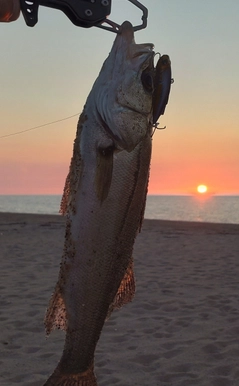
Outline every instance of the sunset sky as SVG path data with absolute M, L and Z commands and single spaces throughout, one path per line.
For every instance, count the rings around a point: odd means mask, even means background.
M 152 42 L 155 46 L 155 51 L 169 55 L 171 59 L 174 82 L 171 89 L 170 99 L 164 115 L 160 120 L 160 126 L 167 126 L 166 130 L 156 132 L 153 141 L 153 152 L 149 193 L 154 194 L 193 194 L 200 183 L 208 186 L 208 191 L 213 194 L 239 194 L 239 16 L 239 1 L 233 0 L 169 0 L 165 1 L 153 0 L 141 0 L 149 11 L 148 28 L 136 33 L 136 43 Z M 0 137 L 80 113 L 94 81 L 111 48 L 115 35 L 97 28 L 85 29 L 74 26 L 62 12 L 40 6 L 38 24 L 33 28 L 27 27 L 22 16 L 14 23 L 0 25 L 1 46 L 0 97 Z M 21 134 L 0 139 L 0 194 L 61 194 L 69 165 L 78 117 L 76 116 L 70 119 Z M 113 8 L 111 18 L 120 23 L 127 19 L 134 24 L 140 22 L 141 14 L 127 0 L 112 0 Z

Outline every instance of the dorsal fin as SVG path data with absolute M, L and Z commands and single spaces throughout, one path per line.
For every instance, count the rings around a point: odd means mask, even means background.
M 83 111 L 79 119 L 77 129 L 76 137 L 74 142 L 73 153 L 68 174 L 66 180 L 60 207 L 60 213 L 64 215 L 70 211 L 74 212 L 75 208 L 75 193 L 77 190 L 80 181 L 82 169 L 82 162 L 80 150 L 80 141 L 82 128 L 84 123 L 87 119 L 85 112 Z

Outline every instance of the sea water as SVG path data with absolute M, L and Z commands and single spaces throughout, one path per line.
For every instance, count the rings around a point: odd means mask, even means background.
M 146 205 L 145 218 L 152 219 L 178 220 L 185 221 L 209 222 L 222 223 L 234 223 L 239 224 L 239 196 L 191 196 L 177 196 L 155 195 L 148 195 Z M 14 195 L 0 195 L 0 212 L 28 213 L 45 214 L 59 214 L 61 195 Z

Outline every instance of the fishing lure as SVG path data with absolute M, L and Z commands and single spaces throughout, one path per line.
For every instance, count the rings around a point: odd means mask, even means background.
M 168 55 L 162 55 L 159 59 L 156 66 L 155 71 L 154 85 L 153 100 L 153 124 L 157 129 L 157 122 L 160 116 L 164 114 L 165 109 L 168 102 L 171 86 L 173 82 L 171 75 L 171 63 L 170 59 Z

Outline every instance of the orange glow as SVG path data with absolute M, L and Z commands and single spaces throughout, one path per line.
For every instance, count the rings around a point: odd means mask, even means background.
M 238 142 L 236 136 L 224 136 L 220 131 L 209 140 L 209 134 L 205 134 L 197 127 L 190 131 L 187 126 L 178 126 L 175 121 L 168 125 L 167 129 L 163 131 L 156 131 L 153 138 L 153 153 L 150 171 L 148 194 L 174 195 L 195 194 L 202 199 L 215 194 L 239 194 L 239 161 Z M 77 119 L 64 122 L 17 136 L 6 138 L 0 142 L 1 149 L 0 164 L 0 194 L 62 194 L 72 155 L 72 150 L 77 123 Z M 208 187 L 207 193 L 201 194 L 196 191 L 200 182 Z M 205 152 L 202 157 L 202 147 Z M 33 127 L 35 122 L 28 125 Z M 221 134 L 220 141 L 217 137 Z M 185 133 L 187 128 L 189 134 Z

